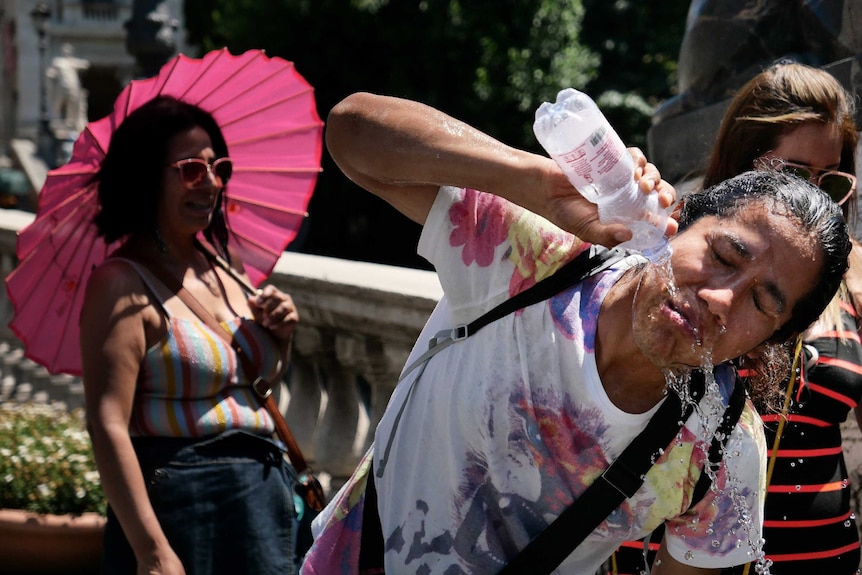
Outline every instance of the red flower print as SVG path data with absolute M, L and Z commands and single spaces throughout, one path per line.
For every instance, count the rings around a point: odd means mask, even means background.
M 462 253 L 462 260 L 465 265 L 471 265 L 474 261 L 481 267 L 488 267 L 493 261 L 496 248 L 505 241 L 508 233 L 508 226 L 505 220 L 507 208 L 503 200 L 495 196 L 467 188 L 462 200 L 451 205 L 449 212 L 450 221 L 455 227 L 450 236 L 450 246 L 455 247 L 464 246 Z

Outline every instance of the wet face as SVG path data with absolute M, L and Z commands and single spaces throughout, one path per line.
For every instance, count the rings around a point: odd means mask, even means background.
M 183 181 L 180 170 L 170 164 L 164 167 L 162 186 L 162 192 L 159 202 L 159 229 L 161 234 L 170 235 L 174 233 L 185 234 L 194 234 L 205 229 L 209 226 L 216 205 L 220 198 L 221 187 L 214 175 L 210 173 L 191 189 Z M 166 165 L 190 158 L 199 158 L 211 164 L 216 158 L 209 135 L 203 128 L 196 127 L 176 135 L 168 145 Z
M 703 217 L 673 239 L 672 264 L 677 291 L 671 296 L 660 271 L 649 265 L 643 276 L 633 307 L 635 341 L 642 351 L 660 368 L 696 367 L 704 365 L 704 357 L 716 364 L 746 354 L 769 338 L 790 319 L 795 304 L 813 287 L 822 264 L 822 254 L 813 247 L 814 243 L 796 222 L 770 210 L 771 202 L 757 200 L 728 218 Z

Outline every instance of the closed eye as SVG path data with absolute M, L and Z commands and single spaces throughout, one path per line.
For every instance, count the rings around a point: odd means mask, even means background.
M 784 312 L 785 308 L 784 299 L 780 292 L 767 286 L 762 285 L 755 288 L 753 296 L 755 306 L 758 311 L 771 318 L 779 319 Z
M 739 240 L 730 236 L 720 236 L 711 246 L 712 257 L 718 264 L 730 270 L 736 270 L 738 266 L 737 261 L 740 257 L 745 261 L 750 261 L 751 257 L 749 252 Z M 751 290 L 752 301 L 755 308 L 759 313 L 771 318 L 780 318 L 785 308 L 783 296 L 775 286 L 760 285 Z M 723 254 L 724 249 L 729 250 L 730 256 Z
M 712 256 L 714 260 L 722 266 L 731 268 L 734 267 L 729 260 L 725 257 L 713 246 L 712 250 Z

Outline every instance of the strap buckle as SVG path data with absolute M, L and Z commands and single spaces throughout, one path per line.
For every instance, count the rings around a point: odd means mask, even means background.
M 458 325 L 451 329 L 450 336 L 453 342 L 468 338 L 469 333 L 468 332 L 468 327 L 465 323 L 460 325 Z
M 468 327 L 465 323 L 457 326 L 453 328 L 440 331 L 433 337 L 429 341 L 429 349 L 433 349 L 439 344 L 444 341 L 456 342 L 465 339 L 469 336 Z
M 263 399 L 267 399 L 272 393 L 272 389 L 267 381 L 263 377 L 257 376 L 252 384 L 252 387 L 259 397 Z

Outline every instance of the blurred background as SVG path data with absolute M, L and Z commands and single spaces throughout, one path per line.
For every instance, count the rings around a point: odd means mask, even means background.
M 727 98 L 748 78 L 777 58 L 789 57 L 833 69 L 849 89 L 854 87 L 861 0 L 669 0 L 658 2 L 619 0 L 81 0 L 1 0 L 0 5 L 0 42 L 4 72 L 0 87 L 0 144 L 4 156 L 0 171 L 0 206 L 34 210 L 44 170 L 63 163 L 82 124 L 107 115 L 117 94 L 130 79 L 154 75 L 162 64 L 179 51 L 195 57 L 224 46 L 236 55 L 253 47 L 294 62 L 298 71 L 313 85 L 322 120 L 339 100 L 356 91 L 368 91 L 420 100 L 472 125 L 513 146 L 541 152 L 531 130 L 534 109 L 564 87 L 575 87 L 593 96 L 627 144 L 641 147 L 674 184 L 694 172 L 709 146 Z M 310 216 L 289 250 L 325 256 L 428 269 L 427 263 L 414 254 L 419 228 L 346 180 L 324 151 L 321 174 L 309 208 Z M 64 69 L 75 89 L 80 119 L 58 109 Z

